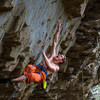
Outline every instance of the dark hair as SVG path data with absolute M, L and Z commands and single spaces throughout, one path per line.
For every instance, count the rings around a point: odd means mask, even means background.
M 66 56 L 63 56 L 65 57 L 61 60 L 64 62 L 61 62 L 58 64 L 62 64 L 66 62 Z M 63 55 L 63 54 L 62 53 L 62 55 Z
M 63 60 L 62 58 L 63 63 L 66 62 L 66 57 L 65 55 Z

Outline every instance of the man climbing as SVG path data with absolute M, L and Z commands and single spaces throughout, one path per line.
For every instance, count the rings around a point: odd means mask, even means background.
M 40 65 L 34 65 L 29 64 L 27 65 L 23 74 L 24 75 L 22 75 L 19 77 L 11 79 L 11 82 L 17 83 L 18 87 L 23 80 L 24 79 L 26 78 L 26 82 L 28 83 L 33 82 L 43 83 L 45 80 L 47 75 L 52 74 L 54 72 L 55 72 L 59 71 L 59 67 L 58 64 L 60 63 L 64 63 L 65 59 L 64 55 L 60 54 L 56 55 L 56 48 L 58 40 L 60 28 L 61 27 L 61 23 L 59 21 L 58 24 L 58 29 L 55 35 L 54 34 L 53 43 L 51 49 L 51 51 L 48 57 L 47 55 L 46 55 L 44 51 L 45 50 L 42 50 L 42 54 L 44 59 L 43 60 L 42 62 L 44 62 L 39 64 Z M 29 71 L 31 69 L 30 73 L 29 73 L 28 73 Z M 27 72 L 28 74 L 27 76 Z M 33 66 L 33 69 L 32 67 Z

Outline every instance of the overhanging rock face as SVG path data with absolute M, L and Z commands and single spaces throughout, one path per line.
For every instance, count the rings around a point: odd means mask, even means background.
M 9 1 L 3 0 L 2 2 L 0 1 L 1 6 L 0 9 L 1 12 L 0 17 L 1 21 L 0 22 L 0 77 L 3 78 L 16 77 L 21 75 L 26 65 L 29 61 L 29 59 L 31 56 L 35 57 L 39 52 L 43 43 L 46 32 L 48 34 L 45 49 L 47 54 L 49 54 L 49 50 L 52 44 L 53 37 L 56 32 L 57 28 L 57 22 L 58 18 L 61 21 L 62 25 L 61 27 L 59 39 L 57 47 L 57 53 L 62 53 L 67 56 L 68 54 L 69 60 L 64 64 L 63 64 L 61 69 L 59 73 L 55 73 L 48 77 L 48 86 L 44 96 L 43 91 L 41 91 L 41 86 L 35 86 L 38 85 L 33 83 L 28 85 L 24 84 L 20 90 L 21 91 L 17 91 L 15 95 L 13 97 L 14 100 L 32 100 L 32 98 L 36 99 L 41 100 L 44 98 L 51 99 L 59 99 L 63 98 L 65 100 L 69 96 L 68 100 L 72 99 L 70 95 L 66 91 L 71 88 L 67 88 L 70 86 L 72 89 L 73 81 L 71 84 L 70 81 L 72 78 L 70 71 L 73 71 L 74 67 L 75 67 L 73 61 L 71 64 L 71 55 L 69 54 L 73 53 L 74 48 L 73 50 L 72 48 L 72 52 L 68 50 L 75 44 L 76 40 L 76 32 L 77 28 L 79 30 L 83 28 L 79 27 L 80 23 L 81 25 L 81 20 L 84 16 L 84 12 L 89 1 L 85 0 L 54 0 L 7 0 Z M 13 92 L 14 91 L 10 84 L 8 83 L 6 84 L 0 84 L 0 89 L 2 89 L 2 91 L 0 91 L 0 99 L 5 100 L 7 100 Z M 82 96 L 78 95 L 73 97 L 77 100 L 82 100 Z M 37 63 L 39 63 L 42 59 L 42 57 L 41 56 Z M 76 53 L 76 56 L 78 56 L 78 53 Z M 89 8 L 92 4 L 90 3 Z M 85 47 L 83 48 L 89 48 L 87 47 L 89 46 Z M 34 95 L 36 94 L 34 93 L 38 94 L 40 95 Z M 77 37 L 79 38 L 78 41 L 81 37 Z M 93 37 L 94 41 L 96 40 Z M 95 44 L 93 48 L 96 46 Z M 84 59 L 80 60 L 83 61 Z M 80 65 L 78 66 L 81 66 L 81 62 Z M 94 36 L 97 37 L 97 35 Z M 96 2 L 95 0 L 93 1 Z M 79 47 L 74 47 L 77 48 Z M 35 89 L 33 88 L 36 87 Z

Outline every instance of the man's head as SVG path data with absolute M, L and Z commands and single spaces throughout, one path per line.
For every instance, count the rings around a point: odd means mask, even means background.
M 54 62 L 59 63 L 57 64 L 61 64 L 65 62 L 66 61 L 66 57 L 64 55 L 60 54 L 58 54 L 58 55 L 54 57 Z

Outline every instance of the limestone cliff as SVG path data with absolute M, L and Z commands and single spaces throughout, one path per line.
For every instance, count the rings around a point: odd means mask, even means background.
M 29 61 L 30 56 L 36 57 L 40 50 L 43 43 L 46 32 L 48 34 L 45 49 L 47 55 L 52 44 L 53 37 L 57 30 L 57 20 L 59 19 L 62 24 L 58 43 L 57 48 L 57 53 L 63 53 L 67 57 L 67 61 L 61 67 L 60 71 L 49 76 L 47 80 L 48 81 L 48 85 L 46 90 L 42 90 L 40 85 L 32 83 L 28 85 L 24 83 L 21 89 L 15 93 L 11 100 L 39 100 L 45 99 L 50 100 L 71 100 L 73 99 L 78 100 L 82 100 L 83 96 L 88 100 L 90 96 L 90 89 L 93 85 L 98 84 L 100 76 L 99 73 L 99 50 L 100 18 L 100 0 L 2 0 L 0 3 L 0 60 L 0 78 L 16 77 L 21 75 L 26 65 Z M 14 90 L 8 82 L 7 84 L 0 84 L 0 89 L 3 91 L 0 91 L 0 100 L 7 100 L 14 91 Z M 42 56 L 41 56 L 37 63 L 38 63 L 42 60 Z M 84 96 L 83 94 L 83 88 L 84 90 Z M 83 72 L 83 78 L 82 75 L 82 70 Z

